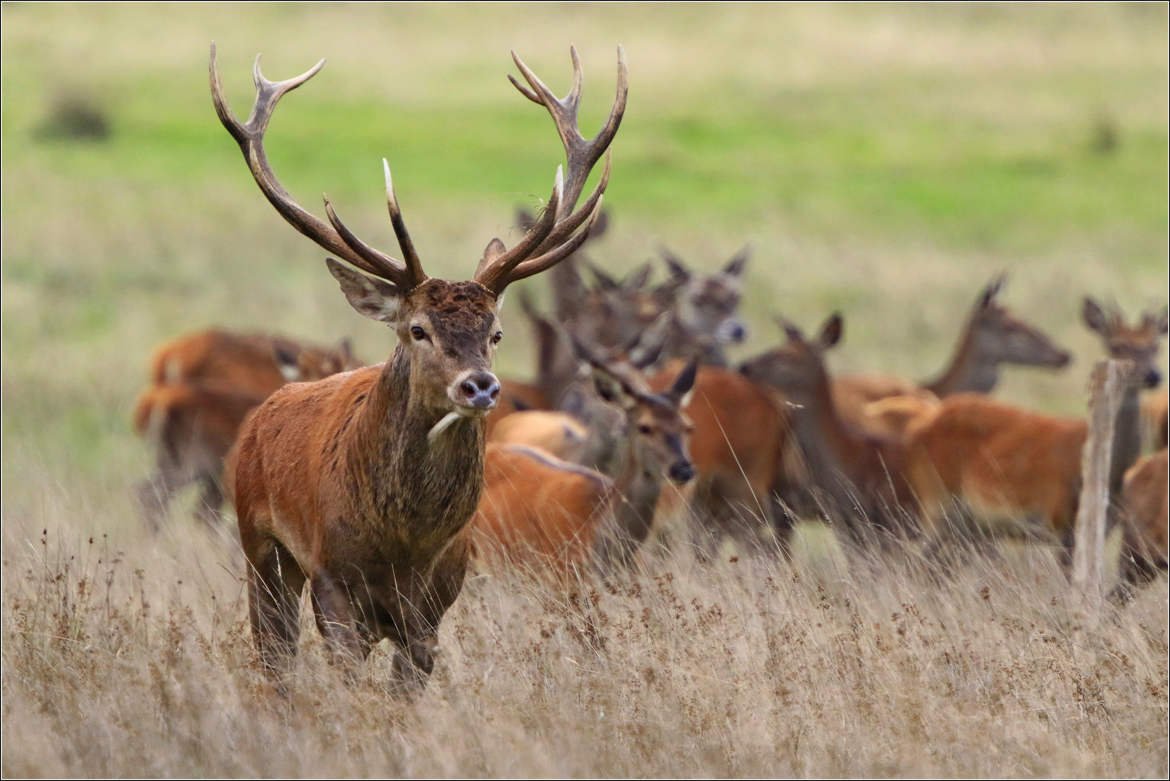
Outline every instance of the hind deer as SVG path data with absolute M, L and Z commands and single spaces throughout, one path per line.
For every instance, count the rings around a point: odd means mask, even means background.
M 841 415 L 852 425 L 875 434 L 897 436 L 913 415 L 905 414 L 916 405 L 930 407 L 933 400 L 964 392 L 991 393 L 998 381 L 1000 367 L 1004 365 L 1030 366 L 1057 369 L 1066 367 L 1071 359 L 1069 352 L 1057 346 L 1049 336 L 1016 316 L 996 300 L 1007 278 L 1001 274 L 981 291 L 964 325 L 949 363 L 936 379 L 919 384 L 888 375 L 870 374 L 838 375 L 832 382 L 833 395 Z M 894 408 L 898 411 L 891 415 L 889 405 L 868 406 L 875 402 L 895 396 L 911 396 Z
M 1140 459 L 1125 473 L 1122 494 L 1122 517 L 1124 526 L 1122 557 L 1122 574 L 1124 581 L 1130 584 L 1138 584 L 1152 580 L 1158 573 L 1167 571 L 1168 501 L 1168 466 L 1167 449 L 1164 445 L 1160 450 Z
M 664 362 L 673 358 L 687 359 L 697 355 L 704 366 L 728 367 L 728 362 L 724 350 L 726 345 L 743 343 L 747 336 L 747 327 L 738 315 L 742 292 L 742 276 L 750 255 L 749 249 L 745 246 L 718 271 L 709 275 L 697 275 L 675 254 L 664 248 L 661 252 L 672 278 L 656 291 L 664 308 L 671 312 L 671 332 L 659 361 Z
M 350 663 L 364 659 L 375 642 L 388 637 L 395 645 L 394 680 L 411 691 L 422 686 L 431 672 L 440 620 L 461 590 L 469 553 L 464 530 L 478 503 L 483 484 L 485 414 L 496 405 L 501 386 L 490 368 L 500 338 L 499 307 L 507 285 L 551 268 L 583 243 L 598 213 L 609 176 L 609 158 L 594 191 L 576 208 L 591 170 L 608 149 L 624 114 L 628 89 L 625 59 L 619 46 L 616 98 L 601 132 L 588 142 L 576 128 L 582 77 L 577 51 L 571 49 L 574 76 L 572 90 L 561 100 L 513 53 L 513 59 L 528 86 L 509 75 L 518 92 L 550 113 L 567 157 L 567 174 L 558 169 L 550 199 L 537 223 L 509 250 L 498 238 L 490 240 L 471 281 L 455 282 L 427 277 L 405 225 L 384 160 L 387 205 L 403 261 L 368 246 L 343 224 L 326 198 L 324 222 L 294 202 L 272 173 L 262 142 L 277 100 L 318 73 L 324 60 L 302 75 L 280 82 L 267 81 L 255 64 L 256 99 L 249 121 L 241 124 L 227 107 L 219 81 L 213 44 L 209 68 L 213 101 L 221 122 L 238 143 L 256 183 L 281 216 L 298 231 L 360 272 L 330 257 L 325 263 L 352 307 L 362 315 L 390 325 L 399 342 L 387 362 L 314 383 L 289 385 L 274 394 L 247 419 L 229 465 L 242 545 L 247 560 L 250 614 L 254 638 L 264 667 L 279 675 L 296 653 L 300 594 L 307 584 L 318 626 L 335 658 Z
M 938 408 L 910 423 L 906 433 L 908 471 L 922 509 L 923 524 L 936 545 L 955 530 L 943 521 L 955 500 L 984 525 L 996 525 L 1002 530 L 1044 536 L 1064 544 L 1066 561 L 1071 547 L 1081 481 L 1081 452 L 1088 434 L 1086 419 L 1054 417 L 1014 407 L 978 394 L 960 394 L 944 399 Z M 1162 376 L 1152 364 L 1167 330 L 1167 314 L 1145 314 L 1137 327 L 1128 326 L 1118 312 L 1107 313 L 1096 301 L 1086 297 L 1082 311 L 1085 324 L 1103 339 L 1108 356 L 1132 363 L 1125 375 L 1125 389 L 1115 425 L 1110 493 L 1116 499 L 1121 487 L 1121 476 L 1140 453 L 1139 388 L 1159 385 Z
M 166 517 L 174 494 L 194 481 L 202 487 L 195 517 L 210 525 L 216 521 L 223 499 L 222 473 L 224 461 L 247 414 L 287 381 L 315 380 L 362 365 L 353 356 L 347 339 L 335 350 L 303 345 L 285 337 L 257 334 L 242 334 L 213 329 L 180 337 L 160 347 L 151 358 L 151 376 L 155 384 L 141 392 L 132 417 L 136 433 L 148 440 L 155 450 L 155 472 L 138 486 L 137 495 L 144 521 L 156 532 Z
M 649 393 L 639 375 L 631 376 L 621 367 L 590 355 L 602 396 L 621 408 L 627 426 L 620 467 L 612 479 L 594 470 L 561 460 L 536 447 L 490 444 L 487 454 L 484 491 L 473 523 L 478 546 L 487 558 L 502 557 L 513 565 L 521 564 L 563 578 L 591 563 L 606 571 L 626 564 L 650 532 L 665 478 L 677 487 L 687 484 L 695 473 L 686 449 L 690 423 L 682 411 L 695 380 L 696 365 L 692 362 L 679 373 L 666 393 Z
M 745 377 L 780 392 L 791 408 L 792 435 L 807 466 L 807 477 L 817 508 L 832 524 L 844 529 L 855 542 L 863 542 L 877 529 L 889 534 L 905 534 L 913 510 L 912 497 L 903 472 L 903 450 L 898 440 L 871 435 L 850 425 L 837 408 L 823 355 L 840 341 L 844 324 L 839 314 L 834 314 L 825 322 L 816 338 L 808 339 L 797 326 L 781 320 L 787 343 L 741 364 L 740 371 Z M 789 534 L 791 527 L 785 523 L 782 530 Z

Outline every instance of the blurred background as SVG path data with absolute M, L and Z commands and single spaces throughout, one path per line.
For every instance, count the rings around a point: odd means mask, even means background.
M 251 61 L 260 51 L 268 78 L 288 78 L 327 56 L 325 71 L 282 101 L 266 138 L 273 169 L 298 202 L 318 212 L 325 191 L 353 230 L 376 246 L 396 251 L 386 216 L 379 158 L 388 157 L 405 217 L 430 275 L 468 279 L 489 238 L 517 239 L 513 210 L 545 198 L 562 153 L 549 117 L 508 85 L 512 48 L 560 95 L 570 84 L 569 44 L 578 46 L 586 76 L 581 126 L 591 135 L 613 101 L 616 44 L 626 49 L 631 85 L 628 112 L 614 144 L 610 228 L 589 255 L 617 274 L 669 247 L 697 267 L 713 270 L 748 242 L 753 248 L 743 309 L 754 330 L 735 360 L 777 343 L 771 316 L 780 312 L 811 330 L 836 308 L 845 314 L 845 341 L 830 358 L 835 371 L 873 370 L 923 377 L 941 369 L 978 290 L 1001 269 L 1011 276 L 1002 298 L 1075 353 L 1067 372 L 1007 371 L 998 396 L 1050 412 L 1080 414 L 1087 371 L 1103 351 L 1078 315 L 1084 293 L 1117 301 L 1129 316 L 1167 301 L 1167 10 L 1165 5 L 439 5 L 136 5 L 2 5 L 2 464 L 4 525 L 17 538 L 64 517 L 74 529 L 138 533 L 128 487 L 147 473 L 150 456 L 128 420 L 153 346 L 187 331 L 211 325 L 278 332 L 325 344 L 350 335 L 367 362 L 385 360 L 394 337 L 351 311 L 323 266 L 321 251 L 286 225 L 262 197 L 210 103 L 207 72 L 209 42 L 216 41 L 223 84 L 236 115 L 246 117 L 252 101 Z M 514 304 L 497 370 L 503 376 L 527 378 L 534 362 L 525 324 Z M 546 280 L 526 283 L 539 301 L 549 301 Z

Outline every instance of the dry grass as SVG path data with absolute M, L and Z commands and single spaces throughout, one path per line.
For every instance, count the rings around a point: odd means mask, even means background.
M 321 640 L 306 617 L 290 698 L 279 698 L 258 670 L 247 629 L 238 550 L 201 533 L 181 541 L 140 541 L 123 553 L 104 540 L 54 530 L 27 546 L 10 528 L 5 537 L 3 773 L 7 776 L 468 775 L 661 775 L 1160 776 L 1167 769 L 1167 589 L 1164 579 L 1095 625 L 1085 620 L 1048 551 L 1026 548 L 993 560 L 976 559 L 941 586 L 909 564 L 861 560 L 843 568 L 832 557 L 801 554 L 793 564 L 751 556 L 700 564 L 687 550 L 650 556 L 638 573 L 610 585 L 586 584 L 588 611 L 520 575 L 474 576 L 443 624 L 440 661 L 426 693 L 409 705 L 388 695 L 389 654 L 376 648 L 357 683 L 347 685 L 326 660 Z
M 503 81 L 512 47 L 563 90 L 569 42 L 578 44 L 588 77 L 585 126 L 595 127 L 609 95 L 615 41 L 629 53 L 632 92 L 607 199 L 617 218 L 594 256 L 618 272 L 671 245 L 709 270 L 748 240 L 756 247 L 744 307 L 755 331 L 736 359 L 775 344 L 771 315 L 779 311 L 808 327 L 841 308 L 848 334 L 831 367 L 926 376 L 941 366 L 977 289 L 1001 269 L 1013 273 L 1005 298 L 1078 356 L 1069 373 L 1008 372 L 999 397 L 1047 411 L 1081 414 L 1084 379 L 1101 347 L 1076 314 L 1085 292 L 1116 298 L 1129 313 L 1166 302 L 1166 6 L 560 4 L 539 6 L 3 4 L 2 444 L 3 775 L 408 775 L 1163 775 L 1167 774 L 1167 585 L 1163 579 L 1094 626 L 1085 623 L 1047 549 L 1008 550 L 1001 560 L 976 560 L 942 586 L 907 564 L 842 561 L 820 529 L 802 529 L 796 564 L 745 558 L 702 565 L 685 552 L 654 556 L 640 573 L 597 595 L 598 646 L 580 615 L 522 577 L 473 578 L 442 627 L 442 656 L 430 688 L 412 705 L 390 698 L 386 649 L 374 654 L 361 681 L 348 687 L 329 665 L 308 620 L 291 699 L 277 698 L 255 665 L 233 530 L 214 540 L 189 523 L 189 495 L 161 537 L 145 538 L 129 497 L 150 458 L 127 424 L 152 346 L 208 323 L 331 341 L 349 332 L 370 361 L 387 356 L 392 339 L 350 312 L 309 244 L 284 226 L 258 195 L 211 109 L 206 78 L 207 41 L 216 39 L 231 105 L 247 112 L 249 60 L 260 49 L 270 75 L 288 75 L 327 54 L 329 69 L 289 101 L 272 129 L 273 158 L 291 192 L 311 207 L 326 188 L 362 236 L 387 239 L 377 158 L 387 153 L 429 272 L 465 277 L 491 234 L 515 240 L 510 210 L 543 195 L 559 154 L 548 124 Z M 59 94 L 84 94 L 109 113 L 109 136 L 80 144 L 36 135 Z M 514 309 L 498 367 L 501 376 L 527 376 L 533 353 Z M 1110 153 L 1089 149 L 1103 122 L 1118 133 Z

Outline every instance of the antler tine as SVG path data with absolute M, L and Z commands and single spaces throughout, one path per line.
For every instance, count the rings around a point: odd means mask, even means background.
M 387 160 L 383 158 L 384 175 L 388 210 L 393 227 L 404 258 L 407 270 L 415 284 L 419 284 L 427 279 L 427 275 L 423 272 L 422 265 L 406 227 L 394 190 L 389 166 Z
M 513 50 L 512 57 L 531 89 L 525 87 L 514 77 L 509 74 L 509 80 L 526 98 L 544 106 L 551 115 L 565 150 L 568 169 L 565 200 L 562 206 L 562 216 L 572 211 L 583 190 L 591 168 L 607 149 L 618 129 L 625 109 L 628 95 L 628 77 L 623 48 L 618 46 L 618 77 L 615 101 L 605 124 L 593 139 L 586 142 L 577 125 L 577 111 L 581 92 L 582 76 L 579 58 L 574 47 L 570 51 L 574 69 L 574 85 L 565 99 L 558 99 Z
M 414 278 L 408 270 L 391 266 L 395 261 L 374 248 L 370 247 L 348 229 L 337 216 L 328 197 L 324 197 L 324 207 L 330 223 L 345 244 L 362 262 L 358 263 L 351 260 L 356 265 L 405 289 L 410 289 L 425 280 L 425 276 L 421 279 Z
M 554 227 L 556 214 L 563 195 L 563 172 L 559 165 L 555 177 L 553 191 L 545 208 L 538 219 L 514 247 L 501 255 L 493 257 L 485 256 L 476 271 L 474 279 L 489 289 L 498 294 L 512 281 L 511 273 L 517 265 L 534 252 Z
M 509 276 L 509 282 L 520 280 L 534 275 L 550 268 L 578 249 L 588 236 L 601 211 L 602 198 L 599 196 L 592 212 L 588 214 L 588 220 L 583 229 L 578 232 L 567 241 L 537 257 L 525 261 L 515 266 Z
M 216 47 L 213 41 L 210 48 L 209 79 L 214 106 L 221 122 L 239 145 L 254 179 L 268 200 L 282 217 L 298 231 L 332 254 L 367 272 L 400 286 L 411 287 L 415 276 L 399 261 L 364 245 L 349 233 L 351 238 L 367 250 L 365 254 L 354 249 L 338 230 L 315 216 L 296 203 L 279 182 L 272 171 L 263 146 L 263 138 L 276 104 L 283 95 L 307 81 L 322 69 L 326 60 L 321 60 L 312 68 L 299 76 L 276 82 L 266 79 L 260 69 L 260 54 L 254 62 L 253 69 L 256 97 L 248 121 L 240 124 L 226 103 L 216 63 Z
M 528 99 L 545 106 L 553 119 L 566 153 L 568 169 L 567 177 L 559 166 L 554 194 L 540 220 L 513 249 L 494 257 L 486 255 L 475 278 L 498 294 L 510 283 L 546 270 L 572 253 L 585 241 L 600 212 L 600 205 L 609 180 L 613 160 L 607 154 L 604 170 L 597 185 L 586 202 L 578 209 L 577 202 L 592 168 L 607 150 L 624 112 L 628 89 L 624 53 L 618 48 L 618 93 L 607 124 L 593 140 L 585 141 L 577 126 L 577 112 L 583 80 L 580 59 L 574 47 L 570 51 L 574 73 L 573 87 L 564 99 L 558 99 L 513 50 L 512 57 L 527 82 L 527 87 L 509 74 L 509 81 Z

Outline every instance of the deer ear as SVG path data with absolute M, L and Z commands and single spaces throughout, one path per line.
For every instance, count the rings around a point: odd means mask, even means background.
M 739 277 L 742 273 L 750 256 L 751 251 L 749 246 L 744 246 L 737 254 L 730 259 L 723 269 L 723 273 L 729 275 Z
M 1088 328 L 1101 334 L 1106 334 L 1108 330 L 1108 318 L 1104 310 L 1093 298 L 1086 296 L 1083 301 L 1082 312 L 1082 317 L 1085 323 Z
M 689 362 L 676 378 L 667 395 L 681 409 L 688 406 L 693 395 L 699 361 L 697 357 Z
M 342 291 L 353 308 L 361 314 L 372 319 L 388 323 L 396 323 L 401 310 L 403 296 L 400 290 L 391 284 L 350 269 L 332 258 L 327 258 L 326 262 L 330 272 L 340 284 Z
M 690 271 L 680 257 L 665 247 L 661 247 L 659 251 L 673 279 L 677 282 L 688 282 L 692 276 Z
M 273 357 L 280 372 L 286 382 L 298 382 L 301 378 L 301 372 L 299 362 L 299 351 L 291 344 L 278 342 L 273 345 Z
M 604 290 L 616 290 L 621 288 L 621 283 L 602 269 L 590 262 L 586 261 L 589 269 L 593 275 L 597 283 L 598 288 Z
M 356 358 L 353 351 L 352 342 L 349 337 L 343 337 L 340 342 L 338 347 L 338 351 L 345 363 L 348 364 L 355 362 Z
M 644 370 L 658 362 L 669 338 L 672 319 L 669 312 L 664 312 L 658 316 L 654 322 L 641 333 L 625 352 L 630 363 L 640 370 Z
M 605 233 L 608 229 L 609 217 L 609 210 L 602 210 L 595 220 L 589 234 L 589 240 L 594 241 Z
M 979 309 L 985 309 L 991 305 L 1005 283 L 1007 277 L 1006 273 L 1000 273 L 984 288 L 980 295 L 979 302 Z
M 622 281 L 622 287 L 627 290 L 638 290 L 644 287 L 648 281 L 651 272 L 650 263 L 645 263 L 628 277 Z
M 1170 308 L 1164 307 L 1158 314 L 1149 313 L 1144 316 L 1144 321 L 1153 327 L 1155 332 L 1162 335 L 1166 335 L 1170 329 Z
M 818 345 L 822 350 L 832 347 L 838 343 L 843 335 L 843 319 L 840 313 L 833 313 L 826 321 L 822 327 L 817 339 Z

